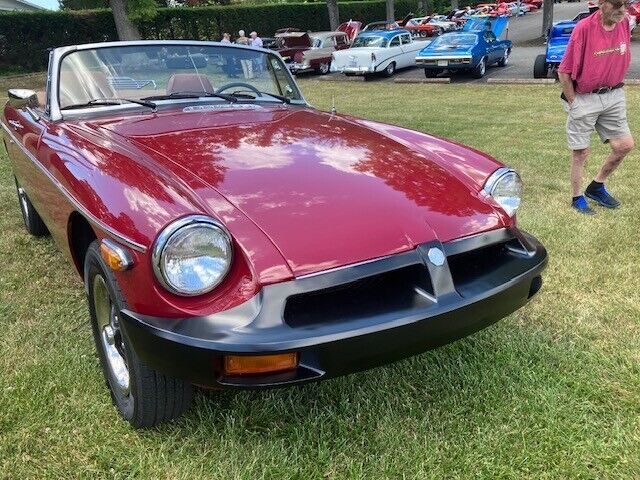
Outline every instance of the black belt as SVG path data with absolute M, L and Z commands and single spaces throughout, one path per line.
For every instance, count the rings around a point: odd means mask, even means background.
M 624 86 L 624 82 L 622 82 L 618 84 L 610 87 L 601 87 L 593 90 L 589 93 L 598 94 L 602 94 L 607 93 L 615 89 L 616 89 L 620 88 Z

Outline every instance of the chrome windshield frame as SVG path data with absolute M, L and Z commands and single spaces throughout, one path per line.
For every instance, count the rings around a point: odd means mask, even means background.
M 126 41 L 95 43 L 55 48 L 51 54 L 48 76 L 50 87 L 48 103 L 50 121 L 55 122 L 63 120 L 70 112 L 63 113 L 60 108 L 59 99 L 59 80 L 62 60 L 69 54 L 73 52 L 86 50 L 134 46 L 183 46 L 206 47 L 218 47 L 234 49 L 242 49 L 262 52 L 275 57 L 281 62 L 285 74 L 300 96 L 300 100 L 292 100 L 290 104 L 297 105 L 310 106 L 296 82 L 293 76 L 285 64 L 278 52 L 263 48 L 234 44 L 215 42 L 180 40 L 142 40 L 138 41 Z M 110 107 L 95 107 L 103 112 L 107 109 L 122 110 L 123 105 L 117 105 Z M 83 113 L 87 113 L 86 108 Z

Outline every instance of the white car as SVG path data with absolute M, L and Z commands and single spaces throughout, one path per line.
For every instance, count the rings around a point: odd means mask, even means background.
M 392 76 L 397 69 L 414 66 L 416 53 L 424 46 L 424 42 L 414 42 L 409 31 L 401 29 L 393 30 L 369 31 L 361 32 L 355 39 L 350 49 L 333 52 L 332 58 L 331 72 L 341 72 L 347 75 L 366 75 L 381 73 L 387 76 Z

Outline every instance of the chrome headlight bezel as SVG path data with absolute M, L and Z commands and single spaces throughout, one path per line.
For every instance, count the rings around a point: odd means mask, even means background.
M 166 290 L 174 294 L 185 297 L 193 297 L 205 294 L 214 290 L 225 279 L 231 268 L 233 261 L 233 249 L 231 237 L 227 230 L 221 223 L 214 219 L 203 215 L 191 215 L 178 219 L 171 223 L 163 229 L 155 240 L 152 251 L 152 263 L 154 272 L 157 280 Z M 164 264 L 164 256 L 167 246 L 174 236 L 179 233 L 184 233 L 186 229 L 194 229 L 196 228 L 205 228 L 213 230 L 219 234 L 226 244 L 229 254 L 226 266 L 215 282 L 200 289 L 196 290 L 182 290 L 172 283 L 165 271 Z
M 517 211 L 522 201 L 522 194 L 523 184 L 520 175 L 513 169 L 506 167 L 501 167 L 491 174 L 485 183 L 483 189 L 485 193 L 492 197 L 509 216 L 513 217 Z M 517 198 L 517 204 L 515 207 L 506 205 L 498 200 L 495 195 L 495 191 L 502 182 L 509 181 L 514 175 L 519 185 L 520 195 L 513 198 Z

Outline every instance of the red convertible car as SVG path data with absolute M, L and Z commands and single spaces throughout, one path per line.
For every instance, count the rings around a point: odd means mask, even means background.
M 135 427 L 147 427 L 178 416 L 189 407 L 194 386 L 213 388 L 265 388 L 321 380 L 387 363 L 467 336 L 520 308 L 539 291 L 547 255 L 543 245 L 515 225 L 522 187 L 518 174 L 483 153 L 443 139 L 404 128 L 316 110 L 307 103 L 281 58 L 272 51 L 235 45 L 185 41 L 139 41 L 60 47 L 51 51 L 46 92 L 12 89 L 0 120 L 26 230 L 36 236 L 49 234 L 74 265 L 86 289 L 95 343 L 105 378 L 118 412 Z

